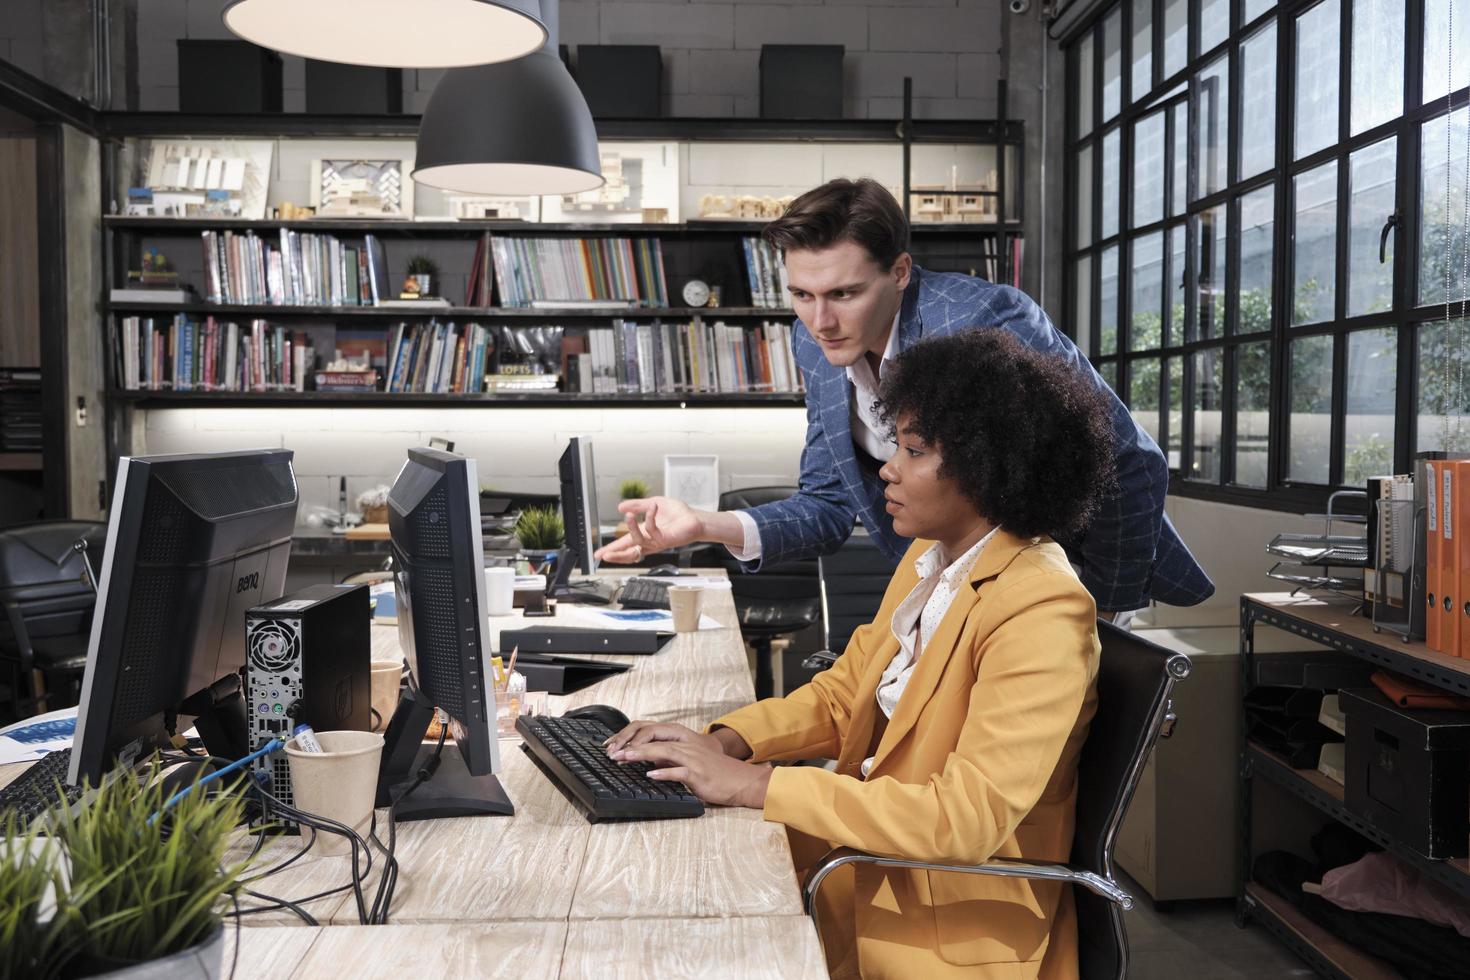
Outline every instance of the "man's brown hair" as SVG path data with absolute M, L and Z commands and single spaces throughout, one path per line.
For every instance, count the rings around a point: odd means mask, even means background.
M 860 244 L 883 269 L 888 270 L 908 246 L 908 224 L 900 205 L 886 188 L 870 178 L 851 179 L 837 178 L 797 197 L 781 217 L 770 222 L 763 231 L 765 241 L 783 252 L 795 249 L 823 249 L 845 240 Z

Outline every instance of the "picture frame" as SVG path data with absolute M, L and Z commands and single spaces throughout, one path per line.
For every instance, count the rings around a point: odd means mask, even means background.
M 695 455 L 665 454 L 664 459 L 664 495 L 680 500 L 693 508 L 714 511 L 719 510 L 720 488 L 718 455 Z
M 385 218 L 407 218 L 413 215 L 413 180 L 408 176 L 410 169 L 409 161 L 402 159 L 355 159 L 343 157 L 313 159 L 310 185 L 312 206 L 318 216 L 330 217 Z

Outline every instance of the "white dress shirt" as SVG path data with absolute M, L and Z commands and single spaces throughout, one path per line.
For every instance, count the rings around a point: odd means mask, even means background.
M 917 665 L 917 660 L 929 643 L 986 544 L 997 530 L 993 529 L 946 568 L 941 569 L 941 547 L 937 542 L 914 562 L 920 580 L 895 610 L 890 627 L 900 646 L 881 678 L 876 693 L 878 707 L 888 719 L 892 717 Z M 875 757 L 869 757 L 860 766 L 864 778 L 869 774 Z
M 887 462 L 896 452 L 896 442 L 890 439 L 877 410 L 878 395 L 881 381 L 899 354 L 899 322 L 902 310 L 895 313 L 876 378 L 865 354 L 846 368 L 846 374 L 854 389 L 850 405 L 850 427 L 855 445 L 881 463 Z M 754 519 L 744 510 L 733 511 L 742 528 L 743 536 L 742 547 L 738 550 L 727 546 L 733 557 L 742 561 L 753 561 L 759 558 L 762 552 L 759 530 Z

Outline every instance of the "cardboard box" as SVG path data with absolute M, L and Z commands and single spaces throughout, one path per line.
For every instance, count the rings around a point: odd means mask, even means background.
M 843 65 L 844 47 L 840 45 L 784 45 L 764 44 L 761 49 L 759 65 L 760 75 L 760 116 L 765 119 L 810 119 L 819 120 L 840 119 L 843 115 Z
M 200 114 L 281 112 L 283 107 L 283 61 L 279 54 L 246 41 L 178 39 L 179 111 Z
M 1428 858 L 1439 859 L 1470 856 L 1470 712 L 1399 709 L 1374 688 L 1341 690 L 1339 700 L 1346 721 L 1345 806 L 1372 826 Z

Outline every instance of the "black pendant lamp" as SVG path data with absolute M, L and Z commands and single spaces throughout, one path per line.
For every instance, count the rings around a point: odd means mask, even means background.
M 353 65 L 410 68 L 446 68 L 516 59 L 543 46 L 548 32 L 541 20 L 538 0 L 228 0 L 223 10 L 223 22 L 231 32 L 248 41 L 287 54 Z
M 423 114 L 417 141 L 415 180 L 422 184 L 459 193 L 514 196 L 576 193 L 600 187 L 605 181 L 601 174 L 596 131 L 586 100 L 557 54 L 558 22 L 557 0 L 542 0 L 541 15 L 549 34 L 544 47 L 516 60 L 449 70 L 436 85 Z

